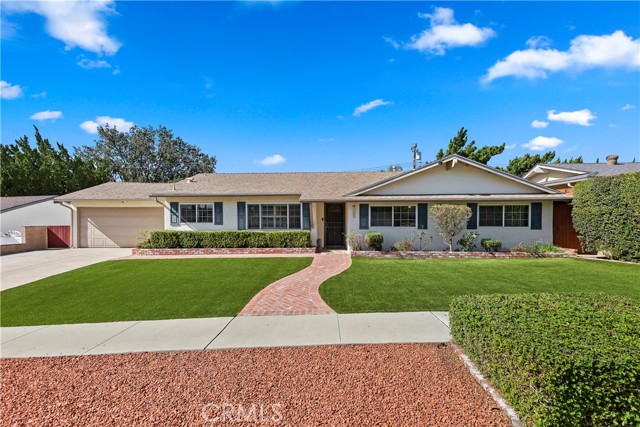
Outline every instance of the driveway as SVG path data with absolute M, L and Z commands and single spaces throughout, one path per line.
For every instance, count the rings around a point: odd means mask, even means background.
M 51 276 L 103 261 L 125 257 L 131 254 L 131 249 L 123 248 L 108 248 L 102 249 L 93 248 L 89 249 L 65 249 L 36 251 L 2 256 L 0 260 L 0 289 L 3 290 L 15 287 Z

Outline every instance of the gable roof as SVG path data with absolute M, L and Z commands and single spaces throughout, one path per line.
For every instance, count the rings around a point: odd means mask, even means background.
M 51 195 L 42 195 L 40 196 L 27 196 L 5 197 L 0 197 L 0 212 L 5 212 L 27 206 L 43 202 L 54 199 L 57 196 Z
M 557 191 L 547 187 L 494 168 L 481 163 L 456 154 L 452 154 L 440 159 L 424 165 L 416 169 L 401 173 L 395 176 L 390 177 L 385 180 L 361 188 L 353 192 L 348 194 L 348 196 L 360 196 L 370 191 L 415 175 L 448 162 L 461 162 L 510 180 L 533 188 L 548 194 L 557 194 Z
M 162 183 L 147 183 L 125 182 L 109 182 L 54 198 L 58 201 L 117 200 L 149 200 L 149 196 L 151 192 L 171 189 L 172 184 Z
M 635 172 L 640 172 L 640 163 L 633 162 L 631 163 L 618 163 L 615 165 L 610 165 L 606 163 L 597 163 L 567 164 L 563 163 L 559 164 L 553 163 L 541 164 L 537 165 L 524 175 L 525 179 L 537 173 L 542 173 L 539 168 L 562 171 L 578 175 L 586 174 L 590 174 L 591 177 L 596 176 L 610 176 Z M 550 183 L 555 181 L 549 181 Z

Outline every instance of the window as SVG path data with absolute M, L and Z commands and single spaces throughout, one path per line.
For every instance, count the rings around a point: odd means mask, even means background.
M 254 204 L 250 204 L 252 205 L 248 205 L 248 229 L 260 229 L 260 205 Z
M 415 206 L 393 206 L 393 227 L 415 227 L 416 223 L 416 210 Z
M 197 223 L 213 223 L 213 204 L 197 204 Z
M 196 217 L 197 219 L 196 212 L 196 205 L 194 204 L 181 204 L 180 207 L 180 214 L 181 222 L 196 222 Z
M 493 226 L 498 227 L 502 227 L 503 223 L 503 206 L 479 206 L 479 226 L 484 226 L 488 227 Z
M 529 205 L 506 205 L 504 208 L 504 225 L 510 227 L 528 227 L 529 223 L 528 217 L 529 217 Z
M 301 204 L 249 204 L 247 207 L 248 222 L 247 229 L 301 229 Z
M 390 206 L 372 206 L 371 209 L 371 227 L 388 227 L 392 226 L 393 208 Z
M 301 204 L 291 204 L 287 207 L 289 207 L 289 229 L 301 229 Z
M 213 204 L 180 204 L 180 221 L 188 223 L 213 223 Z

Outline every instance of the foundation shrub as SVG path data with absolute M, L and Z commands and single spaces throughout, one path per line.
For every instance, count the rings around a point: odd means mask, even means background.
M 365 235 L 365 244 L 371 249 L 377 251 L 381 251 L 384 239 L 381 233 L 377 232 L 367 232 Z
M 527 426 L 559 426 L 578 427 L 595 426 L 640 426 L 640 306 L 625 297 L 581 294 L 537 294 L 495 295 L 458 296 L 450 306 L 452 336 L 514 408 Z
M 305 230 L 264 232 L 260 231 L 185 231 L 158 230 L 149 232 L 149 239 L 139 244 L 138 247 L 150 249 L 167 248 L 295 248 L 310 247 L 310 232 Z
M 501 250 L 502 246 L 502 241 L 500 240 L 486 238 L 488 239 L 481 239 L 481 246 L 488 252 L 498 252 Z

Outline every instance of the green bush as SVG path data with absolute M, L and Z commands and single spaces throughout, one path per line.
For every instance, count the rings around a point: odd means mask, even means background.
M 365 243 L 370 249 L 378 251 L 382 251 L 382 245 L 384 240 L 382 234 L 378 232 L 367 232 L 365 235 Z
M 640 426 L 640 307 L 624 297 L 578 294 L 520 294 L 516 295 L 483 295 L 465 296 L 454 299 L 450 307 L 452 336 L 516 410 L 526 425 L 543 427 L 552 426 L 584 427 L 589 426 Z
M 413 249 L 413 242 L 410 240 L 402 240 L 393 244 L 392 249 L 392 250 L 405 252 L 408 251 L 412 251 Z
M 512 247 L 511 250 L 513 252 L 525 252 L 537 257 L 541 256 L 541 254 L 549 252 L 563 252 L 563 250 L 557 247 L 550 243 L 539 241 L 540 242 L 524 243 L 522 242 Z
M 185 231 L 157 230 L 149 232 L 149 240 L 141 243 L 137 247 L 144 248 L 262 248 L 293 248 L 310 247 L 310 231 L 275 231 L 271 232 L 251 231 Z
M 466 232 L 456 243 L 462 247 L 462 251 L 466 252 L 470 251 L 476 247 L 475 242 L 480 233 L 477 232 Z
M 481 239 L 481 246 L 488 252 L 499 252 L 502 247 L 502 241 L 500 240 L 494 239 L 490 239 L 486 238 L 488 239 Z
M 578 183 L 574 189 L 574 194 L 572 215 L 574 227 L 578 234 L 584 250 L 590 252 L 605 251 L 611 258 L 632 261 L 640 261 L 640 172 L 606 177 L 598 177 Z

